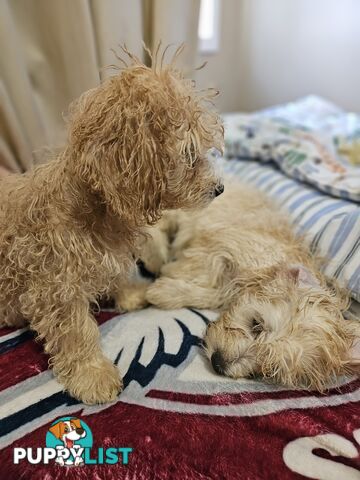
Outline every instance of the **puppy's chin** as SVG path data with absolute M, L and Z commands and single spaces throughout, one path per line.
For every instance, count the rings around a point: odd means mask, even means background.
M 207 207 L 222 193 L 216 193 L 214 187 L 201 193 L 196 192 L 193 197 L 189 197 L 187 204 L 182 208 L 190 211 L 202 209 Z
M 211 347 L 207 347 L 207 357 L 209 358 L 212 368 L 217 374 L 235 379 L 246 378 L 255 378 L 259 373 L 259 366 L 254 355 L 248 353 L 242 356 L 237 355 L 235 351 L 231 352 L 227 351 L 223 352 L 217 348 L 214 352 Z
M 251 357 L 244 357 L 239 360 L 235 359 L 232 361 L 228 361 L 228 362 L 223 372 L 223 375 L 234 379 L 239 379 L 243 378 L 248 379 L 253 379 L 259 375 L 259 367 L 256 361 L 256 359 L 250 356 Z

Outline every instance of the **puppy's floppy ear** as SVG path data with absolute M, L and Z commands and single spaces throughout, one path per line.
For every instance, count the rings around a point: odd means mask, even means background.
M 280 271 L 285 277 L 294 283 L 301 288 L 316 288 L 320 287 L 320 283 L 316 276 L 307 268 L 301 264 L 292 264 Z
M 258 355 L 261 364 L 262 358 L 268 358 L 262 367 L 262 372 L 265 378 L 270 378 L 280 383 L 293 388 L 314 389 L 323 392 L 337 376 L 352 373 L 348 356 L 352 339 L 351 335 L 346 332 L 341 324 L 338 329 L 328 326 L 325 322 L 320 324 L 314 323 L 310 332 L 292 339 L 284 338 L 283 340 L 264 345 L 265 349 L 260 347 Z
M 301 341 L 292 339 L 291 342 L 285 340 L 272 343 L 260 347 L 258 354 L 261 367 L 262 373 L 266 379 L 271 379 L 283 385 L 294 388 L 312 388 L 314 379 L 317 380 L 316 372 L 314 372 L 310 362 L 307 362 L 305 370 L 302 360 L 305 358 L 305 353 L 306 345 L 302 345 Z M 262 358 L 267 358 L 266 362 L 262 364 Z
M 72 105 L 69 126 L 69 153 L 71 160 L 70 168 L 99 198 L 113 213 L 143 221 L 143 216 L 150 223 L 156 220 L 163 193 L 166 189 L 167 179 L 166 173 L 174 162 L 176 138 L 171 130 L 168 119 L 170 106 L 166 102 L 165 92 L 155 74 L 145 66 L 137 65 L 125 70 L 120 74 L 110 78 L 98 87 L 82 95 L 79 100 Z
M 59 422 L 49 428 L 49 430 L 56 438 L 60 439 L 63 433 L 63 422 Z
M 81 423 L 80 419 L 74 418 L 75 419 L 71 419 L 71 423 L 73 423 L 74 424 L 76 428 L 81 428 Z
M 332 327 L 328 331 L 327 325 L 322 322 L 312 326 L 316 329 L 320 329 L 326 333 L 326 337 L 319 337 L 318 344 L 318 351 L 321 353 L 318 360 L 319 375 L 324 375 L 324 380 L 328 379 L 332 379 L 336 376 L 343 375 L 360 375 L 360 322 L 357 320 L 338 318 L 334 317 L 334 322 Z M 314 386 L 319 379 L 315 379 Z

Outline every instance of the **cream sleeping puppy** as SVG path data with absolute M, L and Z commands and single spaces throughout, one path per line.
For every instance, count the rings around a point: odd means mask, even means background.
M 359 335 L 359 322 L 344 319 L 343 314 L 349 303 L 348 296 L 327 280 L 319 270 L 319 262 L 311 254 L 305 242 L 295 236 L 285 215 L 281 214 L 278 207 L 257 190 L 244 184 L 226 185 L 224 194 L 202 211 L 194 212 L 179 211 L 166 214 L 158 225 L 150 231 L 151 235 L 143 247 L 141 258 L 143 267 L 161 276 L 154 281 L 130 286 L 119 303 L 126 309 L 139 308 L 149 304 L 165 309 L 187 307 L 221 309 L 220 318 L 209 325 L 204 340 L 206 353 L 217 373 L 234 378 L 260 376 L 291 387 L 323 389 L 335 376 L 345 374 L 353 369 L 355 361 L 351 357 L 350 351 Z

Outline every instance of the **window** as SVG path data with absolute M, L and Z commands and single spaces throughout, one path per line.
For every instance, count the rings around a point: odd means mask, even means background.
M 205 54 L 209 54 L 217 52 L 219 50 L 220 32 L 220 0 L 201 0 L 198 30 L 199 46 L 200 53 Z

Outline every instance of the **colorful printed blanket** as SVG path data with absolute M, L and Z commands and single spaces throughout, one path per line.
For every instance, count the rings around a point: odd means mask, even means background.
M 327 194 L 360 202 L 360 153 L 355 159 L 354 152 L 360 151 L 360 115 L 346 112 L 320 97 L 309 96 L 292 103 L 249 114 L 236 113 L 224 115 L 226 152 L 227 158 L 253 159 L 264 162 L 273 161 L 289 176 L 314 186 Z M 354 165 L 348 160 L 357 160 L 359 165 Z
M 280 480 L 301 479 L 354 480 L 360 478 L 360 381 L 355 379 L 342 380 L 324 395 L 300 391 L 293 391 L 252 380 L 232 380 L 214 375 L 201 351 L 201 339 L 207 324 L 217 316 L 211 312 L 186 309 L 166 312 L 154 309 L 146 309 L 140 312 L 118 316 L 111 312 L 102 312 L 99 317 L 103 346 L 106 353 L 118 366 L 124 377 L 125 389 L 116 402 L 109 405 L 85 406 L 66 395 L 47 368 L 47 358 L 28 330 L 0 330 L 0 478 L 5 480 L 32 480 L 79 479 L 96 480 L 203 479 Z M 53 459 L 44 464 L 43 447 L 54 446 L 56 427 L 63 418 L 80 422 L 82 434 L 92 435 L 90 454 L 81 466 L 59 466 Z M 103 453 L 127 448 L 128 464 L 120 462 L 107 463 Z M 18 462 L 14 465 L 14 453 Z

